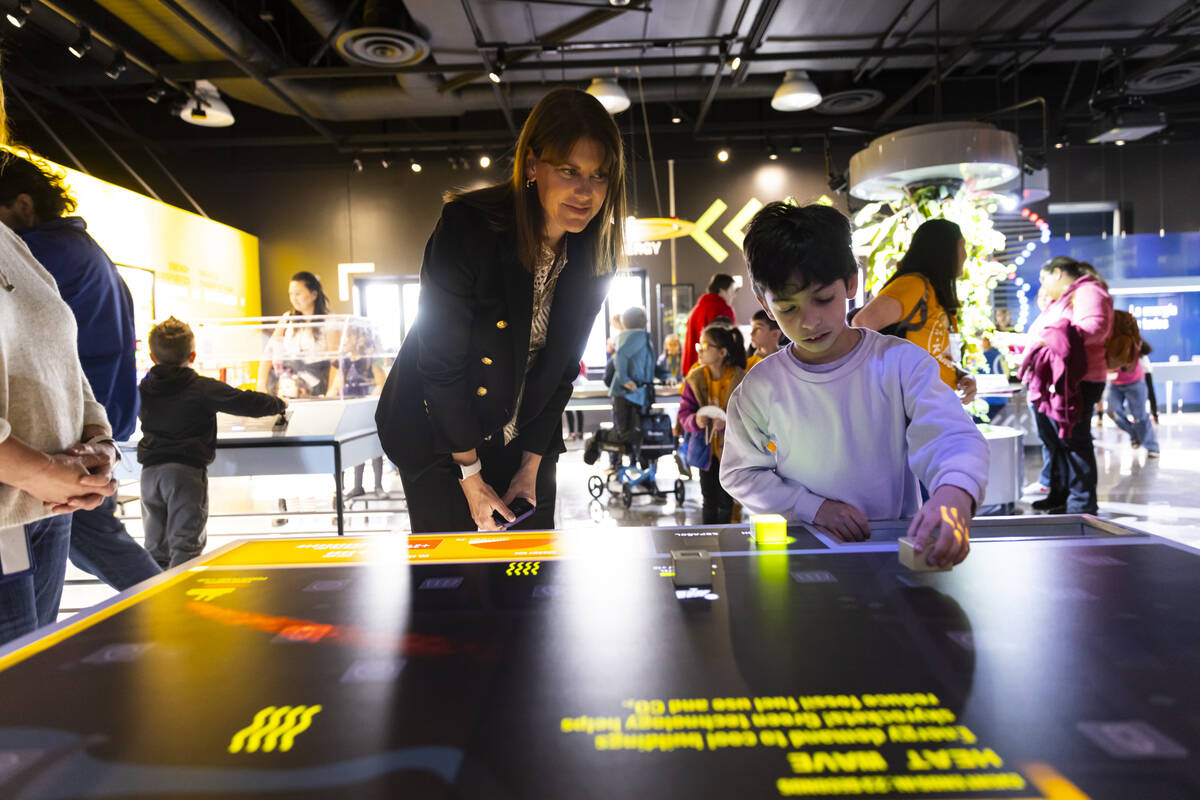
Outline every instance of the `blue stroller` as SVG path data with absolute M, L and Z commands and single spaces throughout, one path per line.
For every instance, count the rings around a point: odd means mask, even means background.
M 672 430 L 672 425 L 668 415 L 656 412 L 641 415 L 642 443 L 636 447 L 630 444 L 600 443 L 600 449 L 605 452 L 616 453 L 620 458 L 620 465 L 606 476 L 593 475 L 588 478 L 588 490 L 592 497 L 599 499 L 607 488 L 615 497 L 619 492 L 624 507 L 629 508 L 635 495 L 646 495 L 659 498 L 665 497 L 667 493 L 657 486 L 657 461 L 662 456 L 675 454 L 678 446 L 678 441 Z M 672 488 L 676 501 L 682 505 L 685 497 L 685 487 L 682 479 L 676 479 Z

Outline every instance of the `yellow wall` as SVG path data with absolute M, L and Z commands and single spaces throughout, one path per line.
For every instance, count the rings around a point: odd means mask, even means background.
M 48 161 L 65 178 L 64 183 L 78 202 L 76 214 L 87 222 L 88 230 L 118 266 L 152 271 L 155 275 L 153 316 L 159 320 L 174 315 L 189 322 L 201 319 L 251 317 L 261 315 L 258 237 Z M 147 333 L 138 329 L 139 339 Z

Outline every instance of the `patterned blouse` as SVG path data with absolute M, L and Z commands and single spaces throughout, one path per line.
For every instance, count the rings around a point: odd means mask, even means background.
M 526 377 L 535 362 L 537 354 L 546 344 L 547 329 L 556 283 L 567 262 L 566 255 L 566 236 L 565 233 L 557 253 L 552 249 L 543 243 L 534 273 L 533 310 L 528 356 L 524 373 Z M 518 436 L 517 418 L 523 399 L 525 380 L 523 376 L 513 415 L 504 428 L 504 445 L 508 444 Z

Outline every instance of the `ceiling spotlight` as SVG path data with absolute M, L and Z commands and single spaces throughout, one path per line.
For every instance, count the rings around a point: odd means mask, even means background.
M 410 158 L 410 168 L 412 172 L 417 173 L 422 172 L 422 165 L 414 158 Z
M 1063 149 L 1066 145 L 1067 144 L 1063 141 L 1059 141 L 1054 144 L 1054 148 L 1057 149 Z
M 1123 146 L 1126 144 L 1125 140 L 1119 139 L 1118 139 L 1114 141 L 1114 144 L 1119 147 Z
M 727 148 L 723 148 L 718 151 L 716 158 L 722 163 L 727 162 L 730 156 L 729 150 Z
M 105 73 L 107 77 L 113 80 L 118 80 L 128 67 L 128 61 L 124 51 L 117 50 L 111 63 Z
M 740 56 L 736 56 L 730 61 L 729 66 L 732 71 L 737 71 L 740 67 L 742 63 Z
M 167 93 L 167 86 L 160 78 L 148 89 L 145 95 L 147 101 L 153 104 L 157 104 Z
M 459 163 L 458 159 L 454 156 L 447 156 L 447 160 L 450 166 L 453 171 L 457 171 L 459 168 Z
M 626 7 L 630 4 L 630 0 L 609 0 L 609 5 L 615 7 L 621 8 Z
M 585 92 L 599 100 L 609 114 L 614 115 L 621 113 L 630 107 L 631 102 L 627 94 L 614 78 L 594 78 Z
M 354 158 L 351 163 L 353 169 L 355 173 L 362 173 L 364 168 L 362 161 L 358 158 Z
M 810 78 L 807 71 L 801 70 L 790 70 L 785 73 L 784 79 L 772 97 L 771 104 L 772 108 L 778 111 L 785 112 L 801 111 L 813 108 L 821 103 L 822 96 L 818 88 Z
M 81 58 L 92 49 L 92 40 L 90 30 L 85 26 L 81 26 L 75 40 L 68 48 L 70 53 L 77 58 Z
M 501 83 L 504 70 L 506 65 L 505 63 L 504 48 L 500 47 L 497 51 L 493 67 L 488 73 L 489 80 L 496 84 Z
M 394 162 L 392 159 L 386 158 L 382 158 L 380 162 L 381 166 L 385 169 L 389 169 Z
M 671 122 L 674 124 L 678 124 L 682 123 L 682 117 L 676 113 L 671 118 Z
M 7 13 L 6 17 L 10 24 L 17 28 L 23 27 L 32 10 L 33 3 L 32 0 L 21 0 L 17 8 Z
M 205 127 L 227 127 L 233 125 L 235 121 L 233 113 L 221 97 L 215 85 L 208 81 L 202 79 L 195 81 L 193 91 L 188 94 L 194 103 L 185 102 L 179 115 L 184 122 Z
M 479 166 L 485 169 L 489 168 L 491 164 L 491 160 L 489 156 L 485 154 L 480 156 L 479 161 Z
M 793 153 L 799 153 L 803 151 L 803 148 L 798 139 L 793 138 L 789 146 L 789 151 Z
M 773 161 L 778 160 L 779 156 L 778 150 L 776 148 L 773 144 L 768 144 L 767 153 L 768 159 Z

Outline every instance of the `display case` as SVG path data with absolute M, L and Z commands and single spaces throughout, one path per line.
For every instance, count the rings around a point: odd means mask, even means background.
M 231 320 L 225 319 L 198 320 L 190 323 L 196 338 L 196 360 L 193 366 L 199 372 L 239 388 L 268 392 L 287 399 L 341 399 L 372 396 L 380 391 L 395 353 L 381 347 L 378 327 L 372 320 L 352 315 L 327 315 L 313 316 L 285 315 Z
M 211 478 L 265 475 L 328 474 L 334 476 L 338 533 L 344 529 L 341 471 L 383 456 L 374 420 L 377 399 L 395 354 L 381 351 L 376 328 L 370 320 L 352 315 L 329 315 L 311 317 L 272 317 L 237 320 L 204 320 L 192 322 L 197 356 L 193 366 L 198 372 L 241 389 L 264 391 L 286 399 L 289 407 L 283 415 L 260 418 L 248 418 L 219 413 L 216 455 L 207 472 Z M 140 428 L 131 441 L 122 444 L 123 457 L 118 474 L 121 479 L 135 479 L 140 471 L 135 454 Z

